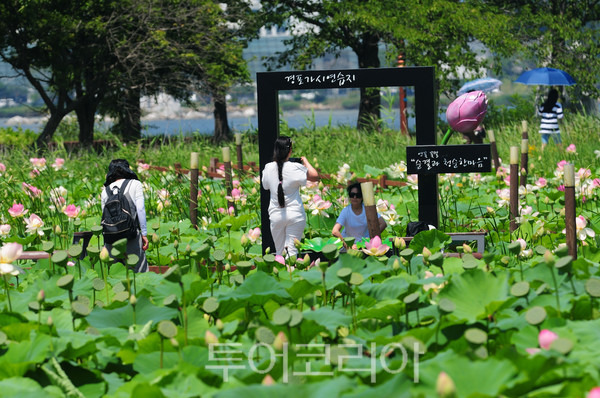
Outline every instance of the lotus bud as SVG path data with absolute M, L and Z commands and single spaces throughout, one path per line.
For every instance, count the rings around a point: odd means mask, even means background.
M 392 265 L 393 272 L 394 271 L 398 271 L 400 268 L 400 261 L 397 259 L 395 259 Z
M 107 261 L 110 257 L 108 250 L 106 247 L 103 247 L 101 251 L 100 252 L 99 257 L 101 261 Z
M 471 246 L 465 243 L 463 243 L 462 248 L 463 248 L 463 252 L 466 253 L 472 253 L 472 250 Z
M 163 211 L 164 206 L 162 202 L 159 202 L 157 205 L 157 210 L 159 213 Z
M 436 384 L 436 392 L 440 398 L 448 398 L 456 396 L 456 387 L 453 381 L 448 374 L 442 371 L 438 376 Z
M 546 250 L 543 256 L 544 260 L 549 266 L 553 266 L 555 262 L 555 260 L 554 256 L 550 250 Z
M 47 321 L 47 325 L 50 327 L 54 326 L 53 325 L 53 318 L 50 316 L 48 316 Z
M 486 209 L 488 213 L 493 214 L 495 213 L 495 210 L 491 207 L 487 206 Z
M 210 319 L 210 315 L 205 313 L 204 312 L 203 316 L 206 321 L 209 321 Z
M 37 302 L 40 303 L 44 302 L 45 298 L 45 293 L 43 289 L 41 289 L 38 293 L 37 298 Z
M 464 94 L 455 99 L 448 107 L 446 113 L 446 118 L 451 128 L 456 131 L 462 133 L 466 133 L 474 131 L 483 120 L 487 111 L 487 99 L 483 91 L 472 91 Z
M 160 240 L 159 236 L 157 235 L 159 234 L 153 233 L 152 236 L 152 242 L 155 244 L 159 242 Z
M 277 267 L 274 266 L 273 269 L 273 271 L 272 271 L 274 275 L 278 275 L 279 271 Z
M 275 382 L 271 375 L 267 374 L 262 381 L 261 384 L 265 386 L 270 386 L 275 384 Z
M 409 263 L 408 260 L 403 257 L 400 258 L 402 264 L 404 267 L 408 267 Z
M 209 330 L 208 329 L 205 333 L 205 341 L 207 345 L 219 344 L 219 341 L 216 335 L 214 334 Z
M 230 272 L 231 268 L 230 264 L 228 263 L 227 262 L 224 266 L 224 270 L 227 272 Z
M 62 233 L 62 229 L 61 229 L 60 225 L 57 225 L 54 227 L 54 231 L 56 235 L 60 235 Z
M 398 249 L 402 250 L 406 248 L 406 243 L 404 239 L 400 237 L 396 237 L 394 240 L 394 246 Z
M 176 248 L 178 248 L 179 244 L 179 242 L 176 238 L 173 243 L 173 247 Z
M 273 342 L 273 348 L 277 350 L 278 351 L 282 351 L 284 343 L 287 343 L 288 341 L 287 337 L 283 331 L 280 331 L 276 336 Z
M 215 324 L 217 328 L 219 331 L 223 330 L 224 326 L 224 324 L 222 320 L 221 319 L 217 319 Z
M 247 246 L 250 242 L 250 241 L 247 235 L 245 234 L 243 234 L 241 238 L 241 242 L 242 246 Z
M 301 241 L 296 238 L 294 240 L 294 245 L 296 248 L 300 248 L 302 244 Z
M 306 253 L 303 259 L 304 265 L 306 266 L 310 264 L 310 256 L 307 254 Z
M 178 348 L 179 347 L 179 343 L 176 338 L 171 338 L 170 341 L 171 345 L 175 348 Z
M 265 251 L 265 254 L 269 254 L 270 252 L 270 247 L 267 247 Z
M 187 254 L 190 254 L 192 250 L 191 251 L 191 246 L 188 244 L 186 247 L 184 252 Z
M 422 254 L 426 262 L 428 260 L 432 253 L 431 252 L 427 247 L 423 247 L 423 249 Z
M 136 296 L 132 294 L 129 298 L 129 301 L 132 306 L 135 306 L 137 304 L 137 300 Z

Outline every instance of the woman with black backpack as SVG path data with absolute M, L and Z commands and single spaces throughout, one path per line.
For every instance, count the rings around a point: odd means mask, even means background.
M 136 174 L 131 169 L 127 159 L 113 159 L 109 166 L 101 196 L 102 220 L 104 242 L 107 249 L 111 254 L 112 244 L 120 239 L 127 238 L 127 254 L 135 254 L 140 258 L 134 269 L 135 272 L 148 272 L 148 265 L 145 253 L 149 245 L 147 234 L 146 217 L 143 187 Z

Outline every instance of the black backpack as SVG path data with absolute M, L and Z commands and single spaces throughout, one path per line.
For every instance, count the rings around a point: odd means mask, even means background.
M 120 239 L 126 238 L 131 239 L 136 236 L 139 228 L 139 222 L 137 216 L 137 211 L 134 203 L 124 193 L 130 180 L 126 179 L 122 184 L 120 188 L 106 186 L 107 199 L 103 210 L 101 224 L 103 228 L 103 235 L 105 243 L 111 244 Z

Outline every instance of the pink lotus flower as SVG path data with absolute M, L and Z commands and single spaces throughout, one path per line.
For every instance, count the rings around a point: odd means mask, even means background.
M 233 188 L 230 196 L 226 196 L 226 198 L 228 201 L 235 202 L 245 201 L 246 196 L 241 193 L 240 189 L 236 188 Z
M 70 267 L 74 267 L 75 265 L 76 264 L 72 261 L 67 261 L 66 265 Z
M 146 163 L 140 162 L 138 163 L 138 167 L 137 169 L 138 173 L 147 173 L 150 169 L 150 165 Z
M 575 154 L 576 152 L 576 146 L 574 144 L 570 144 L 566 149 L 567 154 L 568 153 L 571 153 Z
M 446 113 L 447 120 L 451 128 L 456 131 L 463 133 L 472 132 L 483 120 L 487 111 L 487 99 L 485 95 L 482 91 L 473 91 L 462 95 L 455 99 L 448 107 Z
M 562 160 L 557 163 L 557 170 L 561 171 L 561 173 L 564 169 L 564 165 L 568 163 L 566 160 Z
M 285 261 L 284 257 L 280 255 L 276 255 L 275 257 L 275 261 L 281 263 L 279 264 L 285 265 Z
M 34 168 L 35 169 L 40 171 L 45 169 L 46 167 L 46 159 L 44 158 L 30 158 L 30 161 L 32 165 Z
M 69 217 L 70 218 L 76 218 L 79 214 L 81 209 L 80 206 L 75 206 L 74 204 L 70 204 L 63 209 L 63 213 Z
M 382 243 L 380 236 L 376 236 L 364 245 L 367 247 L 361 250 L 366 254 L 370 256 L 374 256 L 378 257 L 384 255 L 390 248 L 390 247 Z
M 581 180 L 583 180 L 591 176 L 591 172 L 589 169 L 581 168 L 577 171 L 576 176 Z
M 233 180 L 232 182 L 232 186 L 235 188 L 239 188 L 240 186 L 241 185 L 239 180 Z
M 431 283 L 425 284 L 423 285 L 423 289 L 426 291 L 433 290 L 434 293 L 438 293 L 447 283 L 448 282 L 444 282 L 440 284 Z M 429 271 L 425 271 L 425 279 L 436 277 L 443 277 L 443 274 L 439 273 L 435 275 L 431 272 Z
M 329 217 L 329 214 L 325 211 L 331 207 L 332 203 L 329 201 L 322 200 L 319 195 L 315 195 L 312 202 L 308 205 L 310 210 L 313 215 L 318 215 L 322 216 Z
M 595 231 L 590 228 L 587 227 L 587 222 L 585 218 L 581 215 L 580 215 L 575 219 L 576 223 L 576 232 L 579 240 L 583 241 L 588 237 L 594 238 L 595 236 Z
M 7 236 L 9 235 L 11 230 L 11 226 L 8 224 L 4 224 L 0 225 L 0 236 Z
M 0 173 L 4 173 L 6 170 L 6 166 L 2 163 L 0 163 Z
M 586 396 L 586 398 L 600 398 L 600 387 L 594 387 L 594 388 L 590 390 Z
M 39 236 L 43 236 L 44 232 L 42 230 L 43 225 L 44 227 L 44 223 L 40 217 L 33 213 L 32 213 L 29 218 L 24 218 L 24 222 L 26 223 L 26 232 L 29 234 L 37 233 Z
M 52 166 L 55 171 L 61 170 L 64 165 L 65 161 L 65 159 L 61 158 L 56 158 Z
M 261 232 L 260 228 L 257 227 L 248 231 L 248 237 L 252 243 L 256 243 L 259 238 L 260 238 Z
M 15 203 L 8 211 L 11 216 L 15 218 L 24 216 L 24 215 L 29 211 L 24 208 L 24 205 L 19 203 Z
M 554 341 L 558 338 L 557 334 L 547 329 L 542 329 L 544 330 L 541 330 L 538 336 L 538 341 L 541 348 L 546 350 L 550 349 L 550 347 L 553 341 Z
M 547 184 L 547 180 L 545 178 L 541 177 L 535 182 L 535 185 L 540 188 L 544 188 Z
M 18 243 L 6 243 L 0 250 L 0 275 L 11 275 L 15 276 L 19 274 L 24 272 L 21 268 L 12 264 L 15 261 L 20 257 L 23 251 L 22 249 L 22 245 Z
M 36 187 L 27 183 L 23 182 L 22 185 L 23 190 L 30 196 L 33 197 L 39 197 L 42 193 L 42 191 Z

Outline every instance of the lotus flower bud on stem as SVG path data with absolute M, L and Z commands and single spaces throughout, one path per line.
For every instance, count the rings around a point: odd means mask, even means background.
M 448 123 L 453 130 L 462 133 L 466 133 L 473 132 L 482 122 L 487 111 L 487 98 L 483 92 L 484 91 L 472 91 L 464 94 L 455 99 L 448 107 L 446 112 L 446 116 Z
M 40 290 L 37 296 L 37 302 L 40 303 L 44 302 L 45 298 L 45 293 L 43 289 L 41 290 Z
M 455 397 L 456 393 L 456 387 L 453 381 L 447 373 L 442 371 L 438 376 L 436 384 L 436 392 L 440 398 L 448 398 Z
M 209 330 L 208 329 L 205 333 L 205 341 L 207 345 L 216 344 L 220 343 L 216 335 Z
M 463 252 L 466 253 L 472 253 L 472 249 L 471 246 L 465 243 L 464 242 L 462 246 L 463 248 Z
M 107 261 L 110 257 L 108 250 L 106 247 L 103 247 L 101 251 L 100 252 L 99 257 L 101 261 Z
M 288 341 L 287 337 L 283 331 L 280 331 L 276 336 L 273 342 L 273 348 L 277 350 L 278 351 L 282 351 L 284 343 L 287 343 Z
M 261 384 L 265 386 L 270 386 L 275 384 L 275 380 L 273 378 L 270 374 L 267 374 L 262 381 Z
M 427 247 L 423 247 L 423 249 L 422 254 L 426 262 L 428 260 L 432 253 L 431 252 Z

